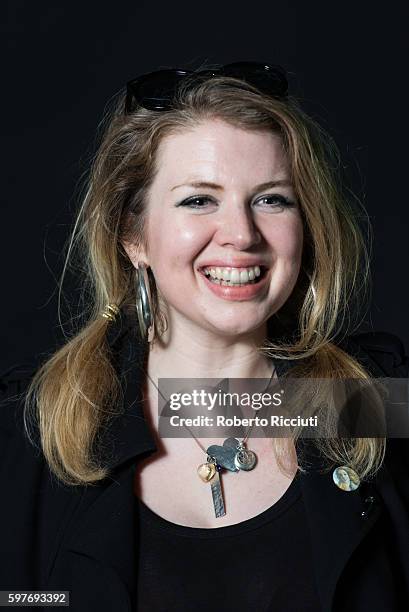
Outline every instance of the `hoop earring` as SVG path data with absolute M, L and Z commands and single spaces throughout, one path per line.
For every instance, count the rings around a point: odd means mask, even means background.
M 136 305 L 140 329 L 143 339 L 147 338 L 149 344 L 153 340 L 155 333 L 155 327 L 154 322 L 152 301 L 146 263 L 142 262 L 138 262 L 138 267 L 136 271 Z

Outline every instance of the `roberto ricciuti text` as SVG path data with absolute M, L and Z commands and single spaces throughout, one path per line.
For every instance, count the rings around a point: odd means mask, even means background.
M 170 416 L 170 425 L 176 427 L 212 427 L 216 426 L 225 427 L 246 427 L 255 426 L 264 427 L 268 426 L 277 427 L 318 427 L 318 416 L 303 417 L 299 416 L 291 417 L 272 415 L 268 418 L 262 418 L 258 416 L 247 418 L 235 416 L 231 417 L 227 417 L 220 415 L 216 417 L 212 417 L 200 415 L 191 418 L 181 417 L 177 415 Z

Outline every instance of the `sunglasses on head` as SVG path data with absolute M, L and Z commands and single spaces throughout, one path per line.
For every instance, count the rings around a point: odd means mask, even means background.
M 193 71 L 177 69 L 165 69 L 145 74 L 135 78 L 128 82 L 125 104 L 125 114 L 131 113 L 139 106 L 149 110 L 162 111 L 169 110 L 172 106 L 175 94 L 179 85 L 189 77 L 192 84 L 218 76 L 224 76 L 240 79 L 255 87 L 263 93 L 276 98 L 287 98 L 288 84 L 285 70 L 281 66 L 273 64 L 268 65 L 256 62 L 237 62 L 224 65 L 216 68 Z

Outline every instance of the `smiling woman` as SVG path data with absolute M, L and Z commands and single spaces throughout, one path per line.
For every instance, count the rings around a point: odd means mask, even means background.
M 193 73 L 180 70 L 159 71 L 130 81 L 110 112 L 73 230 L 65 269 L 76 247 L 82 264 L 86 311 L 77 332 L 36 371 L 25 377 L 12 371 L 1 386 L 9 395 L 0 412 L 1 466 L 18 466 L 20 472 L 7 480 L 9 494 L 2 505 L 2 551 L 15 561 L 0 569 L 0 584 L 16 589 L 70 590 L 72 611 L 242 610 L 321 611 L 403 610 L 409 605 L 409 523 L 407 474 L 409 457 L 407 441 L 339 434 L 335 398 L 320 381 L 409 376 L 401 340 L 387 333 L 353 334 L 361 318 L 369 267 L 366 247 L 357 219 L 363 215 L 348 202 L 338 172 L 340 159 L 334 142 L 287 91 L 286 73 L 278 66 L 243 62 Z M 319 436 L 303 436 L 303 427 L 293 428 L 285 438 L 256 434 L 252 424 L 241 436 L 224 435 L 200 417 L 200 435 L 192 433 L 193 413 L 177 415 L 184 425 L 173 438 L 160 436 L 160 416 L 166 413 L 159 382 L 185 380 L 214 379 L 221 390 L 224 382 L 265 379 L 278 389 L 292 378 L 314 380 L 313 398 L 318 408 L 311 421 L 323 423 Z M 373 393 L 368 401 L 371 415 L 377 415 L 379 396 Z M 310 396 L 300 396 L 299 423 L 304 403 L 310 407 Z M 234 424 L 234 411 L 216 417 Z M 21 390 L 19 408 L 10 400 Z

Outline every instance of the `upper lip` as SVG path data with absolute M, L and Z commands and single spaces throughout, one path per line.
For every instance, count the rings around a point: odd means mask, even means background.
M 263 267 L 268 267 L 266 263 L 260 260 L 248 259 L 231 259 L 228 261 L 224 261 L 220 259 L 213 259 L 201 264 L 198 267 L 199 270 L 208 267 L 234 268 L 239 268 L 256 266 Z

